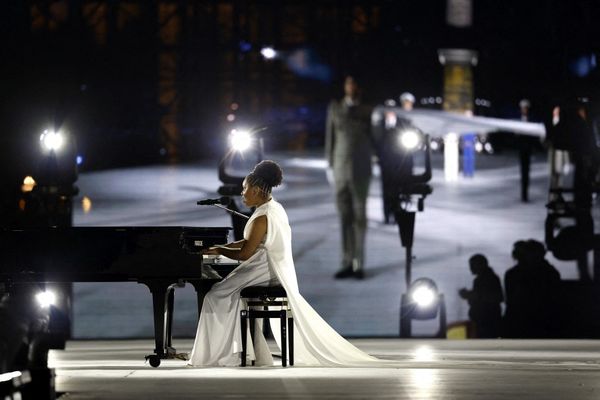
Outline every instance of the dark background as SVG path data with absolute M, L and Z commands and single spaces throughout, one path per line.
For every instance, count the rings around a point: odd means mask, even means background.
M 474 68 L 475 98 L 490 100 L 491 107 L 476 107 L 476 114 L 504 117 L 516 116 L 518 99 L 526 97 L 532 101 L 534 114 L 546 119 L 554 103 L 581 96 L 597 99 L 599 76 L 596 66 L 600 34 L 600 2 L 589 0 L 555 1 L 473 0 L 473 25 L 457 29 L 446 22 L 446 1 L 290 1 L 102 0 L 25 1 L 11 0 L 3 2 L 0 17 L 2 40 L 0 69 L 2 94 L 0 133 L 4 138 L 37 135 L 48 126 L 68 130 L 77 138 L 85 169 L 215 157 L 219 154 L 228 130 L 239 125 L 271 125 L 268 147 L 280 149 L 308 149 L 322 146 L 325 109 L 329 99 L 341 96 L 341 77 L 349 70 L 361 77 L 366 97 L 376 104 L 410 90 L 419 99 L 442 95 L 442 69 L 436 53 L 439 48 L 469 48 L 479 52 L 479 64 Z M 267 44 L 280 51 L 280 58 L 265 61 L 259 50 Z M 235 122 L 226 121 L 229 113 L 235 116 Z

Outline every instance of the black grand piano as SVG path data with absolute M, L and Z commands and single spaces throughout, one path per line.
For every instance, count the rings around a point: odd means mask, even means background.
M 176 352 L 172 345 L 171 333 L 173 309 L 173 288 L 185 282 L 191 283 L 197 292 L 199 313 L 205 294 L 215 281 L 202 278 L 202 259 L 201 250 L 217 244 L 226 244 L 230 227 L 75 227 L 71 228 L 47 228 L 20 230 L 0 230 L 0 280 L 9 288 L 23 284 L 39 282 L 103 282 L 132 281 L 145 284 L 151 292 L 153 300 L 155 343 L 154 353 L 146 357 L 153 367 L 159 367 L 161 359 L 172 358 Z

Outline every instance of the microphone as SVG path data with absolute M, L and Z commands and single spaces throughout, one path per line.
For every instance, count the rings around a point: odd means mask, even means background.
M 226 196 L 222 196 L 222 197 L 215 199 L 206 199 L 197 201 L 197 205 L 218 205 L 216 204 L 224 205 L 229 204 L 230 200 L 230 198 Z

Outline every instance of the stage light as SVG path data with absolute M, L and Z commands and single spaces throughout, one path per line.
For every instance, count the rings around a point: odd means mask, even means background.
M 481 153 L 483 150 L 483 144 L 481 142 L 477 141 L 475 144 L 475 148 L 476 152 Z
M 421 135 L 417 131 L 412 129 L 401 131 L 400 136 L 400 142 L 403 147 L 408 150 L 414 150 L 420 145 L 421 141 Z
M 232 129 L 230 135 L 230 144 L 233 150 L 240 152 L 243 152 L 249 149 L 252 143 L 252 137 L 248 131 L 242 130 Z
M 412 299 L 418 306 L 422 307 L 426 307 L 430 306 L 433 302 L 435 298 L 435 293 L 432 289 L 428 287 L 423 285 L 423 286 L 416 288 L 412 293 Z
M 11 381 L 12 379 L 21 377 L 22 375 L 23 374 L 19 371 L 14 371 L 12 372 L 11 372 L 0 374 L 0 383 L 5 382 Z M 10 397 L 5 397 L 8 398 Z
M 408 292 L 409 300 L 416 306 L 418 310 L 424 311 L 428 309 L 435 308 L 438 300 L 438 290 L 436 284 L 430 278 L 419 278 L 410 285 Z
M 53 292 L 49 291 L 43 291 L 45 292 L 41 292 L 36 295 L 36 299 L 41 307 L 43 308 L 47 308 L 53 305 L 55 305 L 56 301 L 56 296 Z
M 402 295 L 400 314 L 400 337 L 411 337 L 412 327 L 412 320 L 428 320 L 437 318 L 439 321 L 439 327 L 437 332 L 435 333 L 435 337 L 446 337 L 446 317 L 444 296 L 439 291 L 436 284 L 432 279 L 423 277 L 414 281 L 409 285 L 407 293 Z
M 486 142 L 484 146 L 485 151 L 490 154 L 493 154 L 494 152 L 494 150 L 492 144 L 490 142 Z
M 271 47 L 263 47 L 260 52 L 263 57 L 268 60 L 273 59 L 277 56 L 277 52 Z
M 58 151 L 64 144 L 64 136 L 60 132 L 56 132 L 51 130 L 45 130 L 40 136 L 40 141 L 43 148 L 48 151 Z
M 26 176 L 23 181 L 22 188 L 21 186 L 22 192 L 31 192 L 36 184 L 36 182 L 33 177 L 29 176 Z

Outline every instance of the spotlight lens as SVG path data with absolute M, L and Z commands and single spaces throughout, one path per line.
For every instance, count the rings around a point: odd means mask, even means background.
M 49 151 L 57 151 L 62 147 L 64 143 L 64 139 L 63 135 L 59 132 L 50 131 L 46 130 L 40 135 L 40 141 L 43 148 Z
M 272 59 L 276 57 L 277 53 L 272 47 L 265 47 L 261 49 L 261 53 L 264 58 L 267 59 Z
M 231 131 L 230 139 L 232 148 L 236 151 L 243 152 L 250 148 L 252 142 L 252 138 L 250 134 L 246 131 L 239 131 L 235 129 Z
M 416 131 L 412 130 L 408 130 L 401 133 L 400 138 L 401 145 L 405 148 L 409 150 L 412 150 L 416 148 L 420 143 L 420 137 L 418 133 Z
M 435 298 L 435 293 L 431 288 L 424 286 L 420 286 L 415 289 L 412 294 L 412 300 L 416 303 L 421 307 L 425 307 L 430 306 L 433 302 Z
M 43 308 L 47 308 L 55 304 L 56 302 L 56 297 L 54 293 L 50 291 L 47 291 L 36 294 L 36 299 L 41 307 Z

